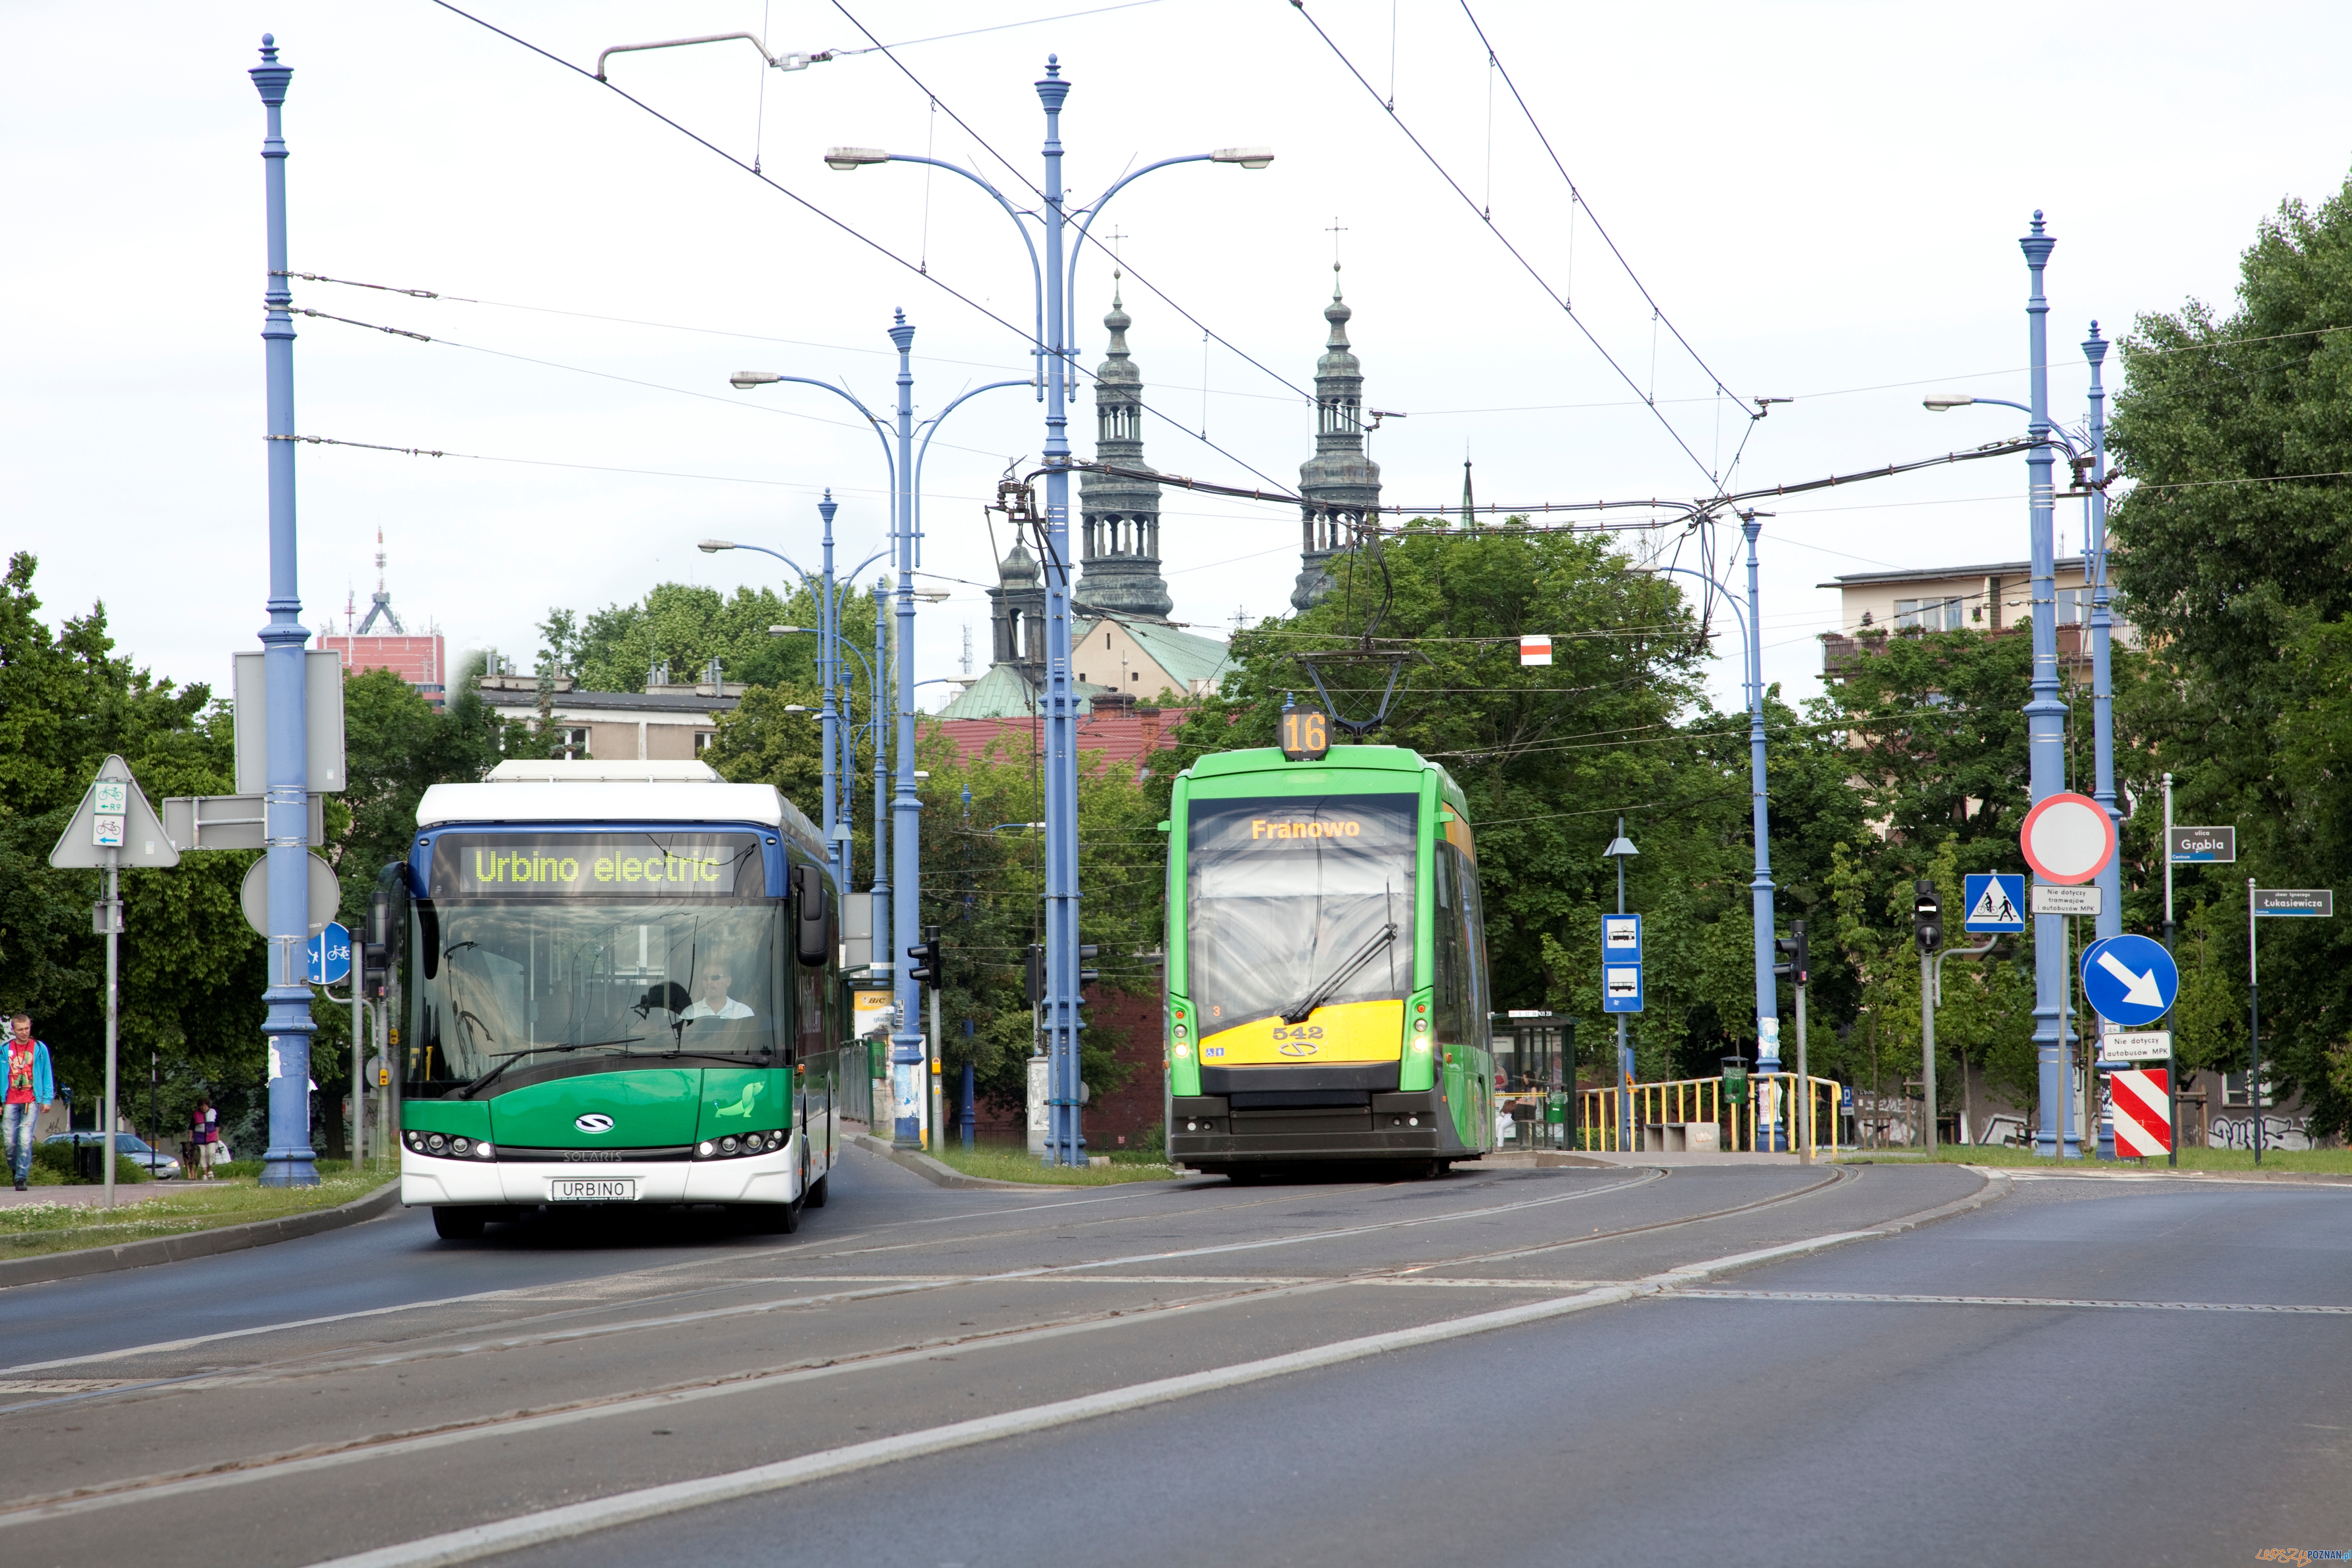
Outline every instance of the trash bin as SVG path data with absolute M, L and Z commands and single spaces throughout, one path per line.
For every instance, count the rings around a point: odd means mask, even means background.
M 104 1152 L 102 1145 L 97 1142 L 77 1140 L 73 1145 L 74 1162 L 77 1181 L 83 1184 L 98 1185 L 103 1182 L 103 1167 L 101 1162 Z

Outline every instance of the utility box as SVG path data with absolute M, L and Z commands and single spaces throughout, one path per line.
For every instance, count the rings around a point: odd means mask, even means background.
M 1045 1056 L 1034 1056 L 1027 1061 L 1027 1141 L 1029 1151 L 1033 1156 L 1043 1158 L 1050 1132 L 1050 1108 L 1048 1104 L 1050 1061 Z

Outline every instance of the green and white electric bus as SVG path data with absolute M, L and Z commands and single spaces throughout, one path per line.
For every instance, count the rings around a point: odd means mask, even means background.
M 803 1206 L 823 1207 L 838 1137 L 835 1106 L 845 1028 L 836 894 L 817 830 L 771 786 L 724 783 L 708 765 L 686 762 L 507 761 L 481 783 L 435 786 L 424 794 L 410 856 L 395 879 L 408 904 L 403 963 L 402 1201 L 431 1207 L 441 1237 L 470 1237 L 527 1210 L 575 1206 L 730 1205 L 763 1230 L 793 1231 Z
M 1374 745 L 1325 749 L 1322 714 L 1286 714 L 1284 722 L 1314 745 L 1210 754 L 1174 780 L 1170 823 L 1166 982 L 1167 1143 L 1171 1159 L 1246 1181 L 1281 1166 L 1318 1162 L 1384 1162 L 1430 1175 L 1494 1146 L 1494 1064 L 1486 1032 L 1489 998 L 1475 857 L 1464 795 L 1444 769 L 1408 749 Z

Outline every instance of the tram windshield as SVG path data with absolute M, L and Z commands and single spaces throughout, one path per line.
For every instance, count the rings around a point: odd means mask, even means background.
M 1271 1017 L 1299 1023 L 1318 1006 L 1405 998 L 1410 987 L 1413 945 L 1412 877 L 1418 800 L 1408 793 L 1194 801 L 1190 806 L 1187 850 L 1187 975 L 1204 1034 Z
M 413 904 L 415 1006 L 411 1092 L 495 1092 L 552 1064 L 622 1057 L 712 1056 L 759 1062 L 781 1060 L 788 1021 L 779 983 L 785 940 L 783 907 L 761 898 L 757 852 L 727 840 L 635 846 L 635 857 L 579 841 L 538 845 L 509 836 L 499 841 L 504 868 L 476 842 L 450 843 L 436 845 L 435 897 Z M 609 862 L 612 883 L 637 882 L 636 898 L 597 884 L 599 868 Z M 534 884 L 519 871 L 533 862 L 541 874 Z

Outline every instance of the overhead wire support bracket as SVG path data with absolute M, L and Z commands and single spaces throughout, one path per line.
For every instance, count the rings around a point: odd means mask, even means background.
M 834 59 L 835 51 L 790 51 L 772 56 L 761 37 L 744 31 L 609 47 L 600 53 L 593 78 L 598 81 L 607 81 L 605 63 L 612 55 L 737 40 L 751 42 L 768 66 L 778 70 L 794 71 L 806 68 L 809 65 Z

